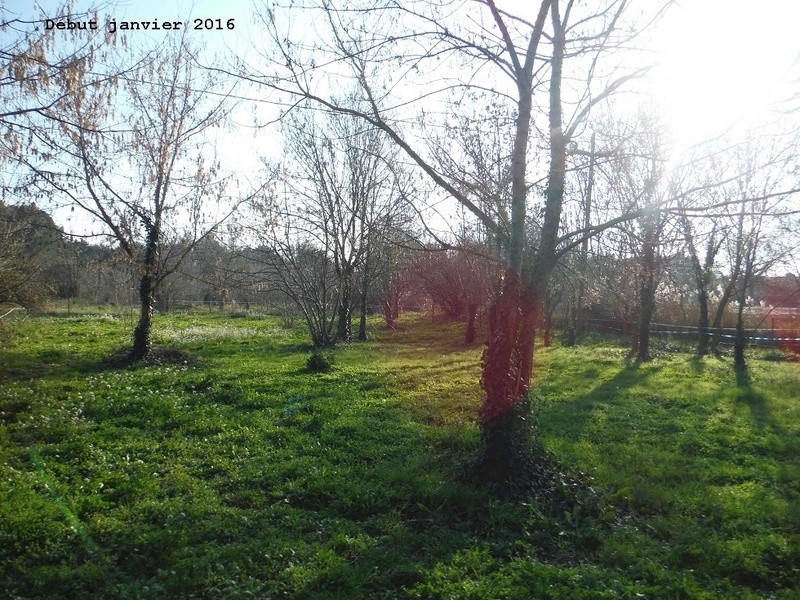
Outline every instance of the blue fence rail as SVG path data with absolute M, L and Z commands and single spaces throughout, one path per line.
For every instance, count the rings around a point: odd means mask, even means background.
M 770 329 L 755 329 L 745 330 L 745 337 L 749 344 L 769 347 L 787 345 L 794 347 L 800 345 L 800 329 Z M 658 323 L 651 323 L 650 334 L 656 336 L 679 336 L 688 339 L 696 339 L 699 335 L 698 327 Z M 631 334 L 636 331 L 636 324 L 610 320 L 595 320 L 586 321 L 590 330 L 600 333 L 612 333 L 620 335 Z M 735 332 L 735 328 L 709 328 L 709 335 L 719 341 L 733 343 Z

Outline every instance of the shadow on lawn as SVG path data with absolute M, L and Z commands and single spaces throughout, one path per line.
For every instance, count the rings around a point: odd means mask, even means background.
M 401 589 L 424 581 L 438 564 L 451 564 L 459 554 L 490 544 L 495 554 L 511 556 L 529 517 L 529 510 L 518 503 L 500 501 L 458 479 L 452 471 L 470 451 L 470 442 L 457 433 L 420 432 L 401 410 L 376 407 L 365 410 L 346 410 L 334 417 L 321 398 L 293 402 L 278 423 L 285 429 L 302 430 L 303 435 L 297 438 L 275 431 L 275 441 L 284 444 L 285 455 L 252 457 L 243 470 L 204 480 L 202 493 L 167 499 L 141 525 L 146 540 L 121 538 L 108 548 L 121 576 L 161 586 L 166 594 L 210 593 L 222 574 L 215 569 L 223 556 L 226 574 L 257 586 L 257 595 L 314 598 L 395 597 Z M 170 536 L 163 535 L 163 523 L 169 523 Z M 314 427 L 307 427 L 314 416 L 321 417 Z M 556 540 L 561 524 L 549 534 Z
M 705 356 L 702 356 L 694 352 L 689 362 L 695 374 L 700 374 L 704 373 L 706 369 L 705 364 Z
M 784 528 L 796 531 L 800 524 L 800 495 L 795 484 L 800 473 L 800 465 L 796 458 L 798 445 L 795 436 L 782 425 L 771 408 L 773 401 L 754 387 L 753 379 L 747 369 L 736 370 L 737 392 L 735 398 L 736 403 L 747 408 L 758 438 L 763 442 L 758 453 L 777 464 L 777 468 L 768 486 L 775 495 L 784 499 L 785 512 L 779 517 Z M 785 580 L 785 585 L 798 585 L 798 573 L 796 568 L 786 568 L 786 564 L 796 565 L 800 555 L 800 545 L 793 535 L 789 540 L 780 561 L 776 555 L 770 567 L 776 571 L 770 575 L 774 580 Z M 753 515 L 768 514 L 779 509 L 771 502 L 766 502 L 762 510 L 754 509 Z
M 587 393 L 571 401 L 567 401 L 547 407 L 545 421 L 554 421 L 560 424 L 559 429 L 569 433 L 570 438 L 577 439 L 581 436 L 592 416 L 594 410 L 601 404 L 613 407 L 616 398 L 638 384 L 644 383 L 651 377 L 663 369 L 663 365 L 648 363 L 641 365 L 633 363 L 623 367 L 616 374 Z
M 36 355 L 28 353 L 3 351 L 0 355 L 0 382 L 18 382 L 49 377 L 59 378 L 76 372 L 83 373 L 98 369 L 98 358 L 56 350 L 46 350 Z
M 769 402 L 766 396 L 754 388 L 752 379 L 747 369 L 736 369 L 736 376 L 737 386 L 736 401 L 741 404 L 746 405 L 750 412 L 750 416 L 756 428 L 759 432 L 763 432 L 766 428 L 770 428 L 774 433 L 782 437 L 787 437 L 787 433 L 774 416 L 768 406 Z

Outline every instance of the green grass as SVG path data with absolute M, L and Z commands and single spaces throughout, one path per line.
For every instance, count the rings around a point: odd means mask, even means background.
M 667 352 L 639 368 L 625 364 L 625 349 L 599 340 L 573 348 L 549 347 L 538 352 L 534 389 L 540 436 L 560 469 L 587 484 L 556 507 L 530 499 L 502 500 L 474 487 L 462 474 L 477 454 L 479 437 L 474 424 L 480 402 L 480 346 L 462 346 L 463 325 L 433 324 L 424 316 L 405 317 L 400 332 L 384 332 L 374 323 L 377 340 L 335 349 L 333 370 L 314 374 L 305 367 L 310 351 L 302 331 L 281 329 L 277 319 L 266 316 L 194 314 L 156 318 L 156 342 L 187 350 L 197 361 L 186 365 L 139 365 L 125 369 L 100 369 L 100 361 L 129 341 L 131 326 L 124 314 L 35 317 L 4 328 L 0 353 L 0 586 L 9 597 L 213 598 L 795 598 L 800 589 L 800 367 L 762 353 L 751 356 L 751 385 L 737 388 L 730 360 Z

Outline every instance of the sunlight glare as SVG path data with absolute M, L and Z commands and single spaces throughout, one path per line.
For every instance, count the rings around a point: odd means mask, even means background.
M 673 135 L 676 151 L 723 132 L 732 126 L 757 116 L 771 104 L 786 98 L 790 94 L 788 72 L 800 52 L 800 40 L 795 29 L 800 19 L 800 3 L 790 0 L 772 0 L 757 4 L 740 0 L 691 0 L 668 12 L 656 36 L 656 50 L 659 63 L 651 75 L 657 102 L 662 108 Z

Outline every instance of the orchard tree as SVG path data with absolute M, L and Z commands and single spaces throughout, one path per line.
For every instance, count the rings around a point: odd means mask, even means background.
M 662 251 L 665 231 L 670 219 L 665 210 L 669 205 L 667 198 L 674 197 L 674 187 L 668 190 L 665 171 L 666 157 L 662 133 L 651 119 L 642 116 L 635 125 L 638 130 L 627 136 L 626 146 L 623 157 L 617 162 L 615 175 L 609 185 L 618 197 L 622 213 L 638 212 L 640 216 L 624 223 L 620 227 L 627 235 L 636 265 L 635 278 L 637 284 L 637 324 L 632 346 L 637 361 L 649 361 L 650 328 L 656 305 L 656 294 L 663 270 Z
M 689 165 L 692 181 L 684 184 L 676 211 L 678 215 L 695 276 L 700 313 L 698 353 L 705 353 L 707 344 L 715 353 L 721 336 L 709 334 L 719 329 L 731 301 L 736 303 L 735 363 L 741 373 L 745 370 L 744 351 L 746 344 L 744 328 L 744 312 L 753 284 L 764 274 L 791 256 L 794 249 L 791 238 L 783 233 L 785 227 L 800 210 L 791 199 L 798 191 L 795 172 L 797 159 L 798 142 L 794 133 L 768 134 L 749 131 L 740 139 L 732 138 L 725 147 L 718 147 L 703 159 L 701 167 Z M 713 319 L 709 319 L 712 302 L 711 285 L 715 279 L 719 282 L 717 286 L 716 308 Z M 701 264 L 697 239 L 705 239 L 705 257 Z
M 396 281 L 411 247 L 415 247 L 416 237 L 414 230 L 416 219 L 409 200 L 415 193 L 407 176 L 404 172 L 395 169 L 395 178 L 396 194 L 388 196 L 391 202 L 370 203 L 367 215 L 367 238 L 361 274 L 358 341 L 367 341 L 367 317 L 370 297 L 377 295 L 384 299 L 388 297 L 383 293 L 391 281 Z M 399 310 L 399 305 L 395 303 L 394 308 Z M 399 296 L 395 295 L 395 299 L 399 300 Z
M 412 282 L 407 266 L 413 259 L 415 252 L 408 243 L 406 234 L 402 234 L 384 239 L 384 243 L 376 245 L 377 259 L 375 263 L 378 267 L 374 273 L 377 292 L 380 299 L 380 307 L 386 328 L 396 331 L 396 322 L 405 306 L 412 288 Z M 395 235 L 403 229 L 395 230 Z
M 728 219 L 712 214 L 704 214 L 692 217 L 687 210 L 687 205 L 692 206 L 695 210 L 704 206 L 720 205 L 725 199 L 725 188 L 717 184 L 723 180 L 722 165 L 718 157 L 712 154 L 710 160 L 688 163 L 686 176 L 681 183 L 681 188 L 692 184 L 695 191 L 680 195 L 677 204 L 677 213 L 681 235 L 690 261 L 697 301 L 698 317 L 698 337 L 697 354 L 701 356 L 706 355 L 711 347 L 711 317 L 712 287 L 715 280 L 715 267 L 722 248 L 730 231 Z M 717 321 L 715 326 L 719 327 L 727 298 L 720 298 Z
M 352 339 L 352 319 L 357 295 L 361 298 L 362 315 L 361 336 L 365 337 L 365 303 L 370 271 L 375 267 L 376 245 L 381 237 L 386 236 L 399 218 L 408 190 L 404 188 L 403 175 L 394 163 L 394 151 L 381 130 L 347 115 L 323 114 L 320 119 L 311 112 L 289 118 L 284 124 L 288 159 L 284 166 L 282 198 L 276 199 L 274 206 L 261 206 L 260 220 L 268 225 L 253 228 L 266 251 L 273 281 L 279 281 L 283 292 L 297 304 L 304 316 L 316 346 L 325 346 Z M 357 277 L 362 273 L 362 288 L 357 291 Z
M 482 383 L 485 395 L 479 418 L 485 452 L 478 468 L 479 479 L 503 483 L 525 464 L 530 432 L 525 425 L 524 404 L 532 374 L 535 329 L 551 275 L 560 256 L 588 236 L 613 224 L 601 224 L 575 231 L 561 231 L 569 148 L 594 108 L 642 71 L 615 72 L 601 69 L 604 53 L 630 40 L 638 32 L 626 20 L 627 1 L 609 0 L 591 8 L 570 0 L 542 0 L 523 14 L 510 14 L 492 0 L 460 3 L 398 2 L 367 3 L 339 10 L 326 3 L 304 15 L 328 27 L 329 36 L 315 44 L 299 44 L 285 32 L 284 11 L 265 6 L 261 15 L 273 43 L 271 73 L 263 76 L 250 72 L 249 79 L 291 96 L 290 104 L 308 102 L 335 113 L 354 116 L 382 131 L 429 180 L 471 212 L 478 219 L 501 252 L 503 263 L 502 283 L 489 312 L 489 340 L 484 353 Z M 505 105 L 514 116 L 507 135 L 510 188 L 507 201 L 507 219 L 497 218 L 501 211 L 484 209 L 491 200 L 452 181 L 438 164 L 421 131 L 432 126 L 446 127 L 462 105 L 478 100 Z M 538 171 L 528 168 L 537 145 L 531 142 L 536 106 L 547 114 L 542 145 L 550 155 Z M 358 84 L 361 106 L 342 105 L 328 92 L 333 79 L 348 76 Z M 535 234 L 529 230 L 534 184 L 545 171 L 545 182 Z M 584 81 L 582 89 L 571 82 Z
M 466 322 L 464 343 L 468 345 L 476 341 L 476 321 L 480 310 L 486 307 L 491 296 L 496 277 L 496 263 L 493 258 L 485 255 L 485 249 L 474 243 L 460 242 L 457 249 L 446 251 L 428 248 L 410 262 L 403 277 L 410 287 L 416 290 L 417 296 L 423 295 L 433 307 L 440 309 L 448 320 L 462 320 Z
M 68 94 L 59 101 L 60 121 L 48 133 L 47 141 L 54 156 L 42 164 L 33 164 L 36 184 L 49 193 L 56 191 L 102 226 L 102 234 L 122 250 L 138 274 L 139 319 L 134 332 L 130 358 L 137 361 L 150 353 L 153 310 L 158 287 L 170 273 L 176 270 L 193 247 L 219 225 L 233 211 L 235 201 L 222 202 L 231 191 L 224 186 L 233 184 L 220 176 L 219 163 L 211 148 L 212 131 L 225 123 L 230 107 L 216 75 L 197 69 L 195 52 L 183 38 L 177 38 L 146 55 L 133 71 L 120 78 L 99 83 L 78 94 Z
M 740 174 L 732 184 L 734 197 L 740 201 L 734 215 L 736 223 L 734 238 L 734 262 L 737 272 L 734 285 L 736 305 L 736 327 L 734 339 L 734 365 L 741 379 L 746 377 L 745 351 L 747 343 L 744 321 L 745 308 L 748 302 L 748 298 L 757 279 L 782 262 L 795 249 L 795 244 L 785 239 L 779 220 L 794 212 L 786 204 L 785 194 L 781 190 L 786 188 L 786 178 L 790 177 L 796 158 L 793 145 L 786 144 L 784 139 L 776 139 L 755 146 L 749 142 L 737 149 L 737 162 L 740 167 Z

